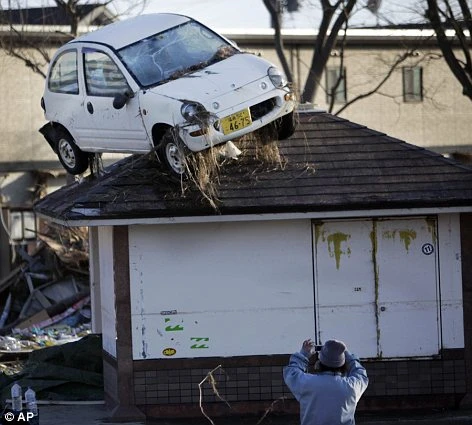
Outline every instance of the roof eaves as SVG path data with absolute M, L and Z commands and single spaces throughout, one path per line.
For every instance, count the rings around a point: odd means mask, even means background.
M 365 29 L 363 28 L 349 28 L 345 33 L 341 29 L 339 36 L 346 34 L 346 42 L 378 42 L 391 43 L 401 41 L 405 42 L 410 41 L 414 42 L 432 40 L 436 41 L 434 29 L 410 29 L 374 28 Z M 240 41 L 258 41 L 262 42 L 273 41 L 275 32 L 272 28 L 254 29 L 228 28 L 221 28 L 217 30 L 228 38 Z M 282 33 L 285 42 L 296 41 L 307 42 L 311 42 L 317 38 L 319 31 L 316 29 L 282 29 Z M 446 37 L 451 39 L 455 38 L 456 34 L 454 30 L 445 30 Z
M 37 215 L 51 221 L 73 227 L 111 225 L 129 225 L 147 223 L 173 224 L 177 223 L 204 222 L 239 221 L 248 220 L 252 221 L 265 220 L 300 219 L 309 219 L 350 217 L 354 218 L 376 216 L 400 216 L 453 213 L 467 213 L 472 212 L 472 206 L 469 202 L 465 203 L 461 202 L 452 204 L 448 202 L 440 203 L 433 201 L 426 203 L 422 201 L 412 202 L 383 203 L 379 202 L 368 204 L 364 203 L 350 204 L 348 209 L 341 205 L 334 207 L 329 205 L 319 206 L 315 209 L 306 208 L 302 210 L 295 208 L 282 208 L 269 211 L 263 208 L 245 209 L 234 209 L 226 213 L 204 212 L 197 214 L 192 212 L 173 214 L 169 211 L 164 214 L 155 214 L 151 212 L 134 213 L 129 215 L 123 214 L 104 214 L 100 211 L 92 208 L 77 208 L 65 215 L 55 215 L 45 214 L 40 211 L 36 211 Z

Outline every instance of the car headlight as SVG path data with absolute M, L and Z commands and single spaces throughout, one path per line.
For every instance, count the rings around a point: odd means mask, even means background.
M 268 75 L 271 81 L 276 88 L 281 88 L 287 85 L 287 81 L 284 74 L 277 68 L 275 67 L 271 67 L 269 68 L 268 69 Z
M 197 102 L 184 102 L 181 107 L 181 113 L 184 118 L 188 121 L 193 121 L 198 114 L 205 113 L 207 112 L 204 106 Z

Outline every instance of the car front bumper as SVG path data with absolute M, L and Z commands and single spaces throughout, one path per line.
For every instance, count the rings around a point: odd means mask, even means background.
M 189 124 L 179 126 L 179 132 L 180 136 L 189 149 L 194 152 L 197 152 L 240 137 L 257 130 L 262 127 L 288 114 L 294 110 L 295 106 L 295 96 L 288 88 L 272 90 L 267 96 L 254 99 L 250 102 L 243 103 L 226 110 L 215 116 L 215 123 L 208 122 L 204 125 L 198 124 Z M 249 108 L 252 123 L 244 128 L 224 134 L 220 125 L 220 120 L 228 116 L 243 110 Z

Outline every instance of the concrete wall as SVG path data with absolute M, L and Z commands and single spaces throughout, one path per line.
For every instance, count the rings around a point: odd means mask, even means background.
M 0 121 L 0 162 L 27 161 L 39 161 L 56 160 L 55 155 L 48 144 L 38 130 L 45 122 L 40 103 L 44 87 L 44 77 L 34 73 L 19 60 L 6 55 L 4 51 L 0 49 L 0 91 L 2 95 L 0 101 L 0 113 L 2 117 Z M 34 51 L 29 53 L 34 55 Z

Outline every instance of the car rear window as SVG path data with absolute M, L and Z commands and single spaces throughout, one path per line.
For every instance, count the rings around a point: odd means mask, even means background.
M 51 66 L 48 82 L 48 87 L 51 92 L 71 94 L 79 94 L 77 59 L 77 50 L 68 50 L 59 55 Z

